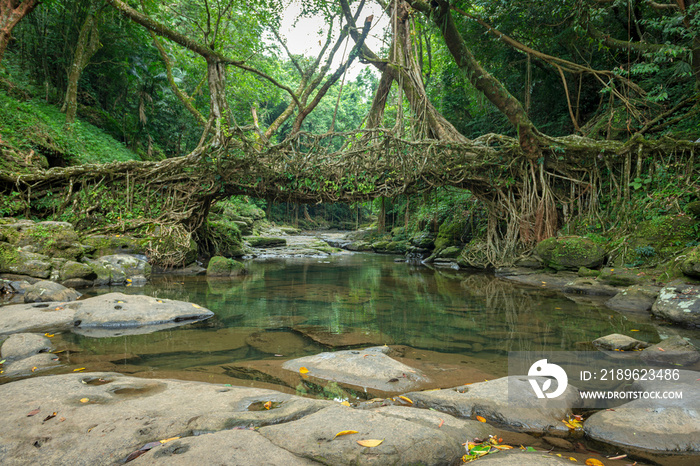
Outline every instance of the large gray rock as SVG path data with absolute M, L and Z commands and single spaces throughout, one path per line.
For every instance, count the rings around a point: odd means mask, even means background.
M 461 444 L 467 439 L 477 437 L 484 438 L 495 433 L 493 428 L 483 423 L 461 420 L 442 414 L 405 407 L 394 407 L 360 411 L 340 406 L 332 406 L 288 424 L 263 427 L 258 431 L 274 444 L 300 456 L 326 464 L 340 465 L 347 464 L 359 465 L 370 464 L 452 464 L 465 453 Z M 384 440 L 379 446 L 370 448 L 358 445 L 356 441 L 364 439 Z M 334 438 L 335 434 L 344 430 L 355 430 L 359 433 Z M 443 425 L 439 427 L 442 419 Z
M 0 355 L 2 359 L 15 360 L 26 358 L 38 353 L 47 351 L 52 348 L 51 342 L 46 336 L 28 333 L 19 333 L 12 335 L 3 342 L 0 351 Z
M 75 310 L 65 307 L 63 303 L 46 303 L 20 304 L 4 306 L 0 307 L 0 335 L 22 332 L 30 332 L 67 330 L 71 327 Z
M 694 285 L 672 285 L 663 288 L 659 293 L 659 295 L 652 307 L 652 313 L 656 316 L 682 325 L 700 327 L 700 286 Z
M 631 390 L 648 392 L 665 391 L 682 392 L 682 399 L 659 398 L 647 399 L 641 398 L 610 410 L 598 411 L 584 422 L 584 432 L 591 439 L 610 444 L 627 451 L 633 451 L 637 457 L 644 452 L 655 453 L 679 453 L 683 454 L 700 453 L 700 387 L 696 379 L 700 378 L 700 373 L 680 370 L 681 380 L 639 381 L 632 385 Z
M 459 417 L 472 419 L 480 415 L 487 420 L 502 424 L 523 432 L 545 432 L 567 431 L 561 420 L 571 413 L 572 407 L 580 401 L 578 390 L 569 384 L 564 393 L 556 399 L 539 400 L 535 395 L 526 376 L 510 376 L 484 382 L 436 391 L 415 392 L 406 394 L 418 407 L 429 408 Z
M 116 327 L 140 327 L 148 325 L 176 322 L 181 323 L 198 321 L 214 316 L 212 312 L 198 305 L 191 303 L 139 295 L 128 295 L 121 293 L 109 293 L 74 303 L 67 306 L 76 310 L 73 321 L 73 326 L 82 328 L 99 327 L 105 328 Z
M 657 344 L 650 346 L 640 353 L 640 358 L 649 363 L 654 363 L 668 365 L 673 365 L 688 366 L 700 361 L 700 351 L 682 337 L 678 336 L 673 336 Z
M 605 350 L 610 350 L 629 351 L 641 349 L 649 347 L 649 343 L 641 341 L 625 335 L 617 334 L 611 334 L 606 336 L 598 338 L 592 342 L 595 347 Z
M 308 368 L 308 376 L 363 388 L 363 387 L 386 392 L 398 392 L 407 391 L 418 388 L 421 384 L 427 382 L 427 378 L 420 372 L 408 366 L 393 359 L 386 354 L 391 350 L 386 347 L 373 347 L 362 350 L 351 350 L 332 352 L 326 352 L 311 356 L 291 360 L 284 363 L 283 368 L 292 371 L 298 372 L 301 367 Z
M 77 300 L 82 294 L 71 288 L 68 288 L 60 284 L 50 281 L 42 280 L 27 288 L 24 295 L 24 303 L 41 302 L 65 302 Z
M 144 260 L 134 256 L 125 254 L 117 254 L 100 257 L 94 261 L 86 261 L 93 269 L 98 278 L 95 284 L 99 285 L 106 280 L 105 274 L 109 274 L 108 283 L 103 284 L 120 285 L 124 285 L 131 281 L 137 280 L 141 280 L 141 277 L 149 278 L 151 273 L 151 266 Z
M 660 287 L 645 285 L 633 285 L 609 299 L 605 304 L 610 308 L 617 311 L 632 312 L 646 312 L 650 311 L 659 293 Z
M 141 379 L 110 373 L 84 373 L 32 378 L 0 385 L 0 410 L 3 414 L 3 421 L 0 425 L 0 463 L 4 465 L 47 464 L 113 464 L 122 462 L 127 456 L 147 443 L 179 436 L 196 442 L 199 437 L 192 437 L 196 433 L 215 432 L 236 428 L 250 428 L 283 423 L 299 418 L 336 403 L 302 398 L 269 390 L 224 387 L 205 383 Z M 221 436 L 222 443 L 208 446 L 217 460 L 203 464 L 239 463 L 231 460 L 233 446 L 247 451 L 246 444 L 230 445 L 228 436 Z M 273 409 L 250 410 L 269 401 Z M 40 412 L 32 417 L 27 414 L 37 407 Z M 57 417 L 42 422 L 53 411 Z M 271 456 L 279 451 L 271 450 Z
M 93 281 L 98 276 L 88 264 L 72 261 L 67 261 L 60 266 L 58 279 L 62 282 L 65 282 L 69 280 L 80 279 Z

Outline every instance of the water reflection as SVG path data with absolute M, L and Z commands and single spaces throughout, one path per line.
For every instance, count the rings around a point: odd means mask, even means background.
M 518 287 L 489 275 L 447 270 L 434 270 L 404 263 L 395 263 L 392 257 L 359 254 L 337 256 L 325 259 L 290 259 L 248 263 L 249 274 L 231 279 L 215 279 L 160 276 L 143 288 L 129 287 L 118 291 L 193 302 L 212 310 L 217 316 L 207 321 L 153 334 L 103 338 L 64 334 L 57 343 L 70 350 L 65 358 L 68 362 L 88 366 L 92 370 L 109 370 L 139 374 L 167 374 L 173 377 L 207 380 L 224 373 L 221 366 L 237 362 L 284 359 L 326 351 L 330 348 L 383 344 L 406 345 L 419 350 L 431 351 L 437 362 L 457 360 L 475 367 L 488 363 L 489 371 L 505 375 L 507 351 L 581 350 L 588 348 L 591 340 L 610 333 L 626 333 L 634 327 L 640 340 L 659 341 L 656 329 L 650 322 L 629 320 L 624 316 L 599 306 L 578 303 L 541 290 Z M 105 288 L 94 293 L 116 291 Z

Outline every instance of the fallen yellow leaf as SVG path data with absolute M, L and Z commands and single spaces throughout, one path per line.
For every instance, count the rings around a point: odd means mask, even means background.
M 84 398 L 80 399 L 81 404 L 82 403 L 86 403 L 89 402 L 89 398 Z
M 604 466 L 604 463 L 594 458 L 588 458 L 590 459 L 586 459 L 585 464 L 588 466 Z
M 165 439 L 158 441 L 162 444 L 168 443 L 168 442 L 176 440 L 180 438 L 179 436 L 175 436 L 177 437 L 173 437 L 166 439 Z
M 349 402 L 347 401 L 343 401 L 342 400 L 341 405 L 349 407 L 351 406 Z
M 362 446 L 367 447 L 375 447 L 379 445 L 383 442 L 383 438 L 382 440 L 372 439 L 368 439 L 366 440 L 358 440 L 357 443 Z
M 476 416 L 476 419 L 480 422 L 486 423 L 486 419 L 484 417 L 480 416 Z
M 299 370 L 300 374 L 306 374 L 310 371 L 307 368 L 302 366 Z
M 82 371 L 86 369 L 85 367 L 80 367 L 82 368 L 77 368 L 72 371 L 77 372 L 78 372 Z
M 196 308 L 200 308 L 202 307 L 196 304 L 192 304 L 193 307 Z
M 339 436 L 347 435 L 352 434 L 358 433 L 358 431 L 352 430 L 345 430 L 337 433 L 334 437 L 334 439 Z
M 35 366 L 30 370 L 33 372 L 37 370 L 37 367 Z
M 56 334 L 52 334 L 46 333 L 44 334 L 45 336 L 51 338 L 49 337 L 54 337 L 55 335 Z
M 405 401 L 411 404 L 413 404 L 413 401 L 407 397 L 402 395 L 398 397 L 400 398 L 400 399 Z
M 571 461 L 576 462 L 577 462 L 577 459 L 576 459 L 572 457 L 567 458 Z

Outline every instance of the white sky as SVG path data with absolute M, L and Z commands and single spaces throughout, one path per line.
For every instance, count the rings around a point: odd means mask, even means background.
M 280 35 L 287 40 L 287 45 L 291 53 L 316 57 L 322 48 L 318 41 L 324 42 L 329 27 L 321 16 L 299 18 L 296 22 L 301 10 L 302 0 L 290 0 L 290 5 L 286 8 L 280 27 Z M 373 51 L 378 52 L 383 45 L 381 39 L 384 29 L 389 26 L 389 19 L 376 2 L 367 2 L 364 7 L 362 13 L 358 19 L 358 26 L 362 25 L 367 16 L 374 15 L 370 32 L 365 42 Z M 345 43 L 340 46 L 332 65 L 331 72 L 340 66 L 344 49 L 347 55 L 355 44 L 351 38 L 346 50 Z M 346 78 L 347 81 L 353 80 L 364 67 L 371 66 L 362 64 L 356 59 L 348 70 Z M 338 27 L 337 19 L 334 25 L 337 31 Z

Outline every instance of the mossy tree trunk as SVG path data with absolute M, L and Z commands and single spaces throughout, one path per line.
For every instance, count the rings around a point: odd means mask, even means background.
M 80 31 L 72 63 L 68 75 L 68 83 L 64 101 L 61 111 L 66 113 L 65 125 L 70 125 L 75 121 L 77 110 L 77 102 L 78 84 L 82 73 L 92 57 L 101 46 L 99 39 L 99 34 L 97 20 L 93 11 L 91 10 L 85 20 Z

